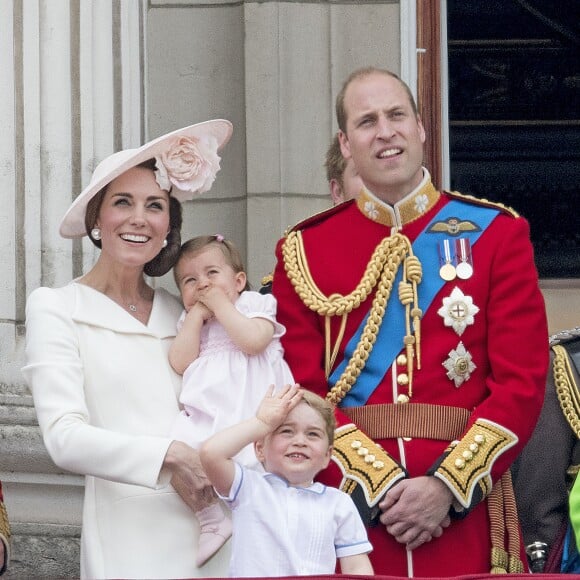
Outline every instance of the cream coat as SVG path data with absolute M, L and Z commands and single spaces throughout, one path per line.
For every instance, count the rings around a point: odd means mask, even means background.
M 146 327 L 104 295 L 84 285 L 73 283 L 60 289 L 39 288 L 30 295 L 27 305 L 26 365 L 22 370 L 31 388 L 40 426 L 48 452 L 57 465 L 72 472 L 86 475 L 81 554 L 81 578 L 174 578 L 227 575 L 229 544 L 201 570 L 194 565 L 198 531 L 196 519 L 169 484 L 170 475 L 160 470 L 171 439 L 167 436 L 178 411 L 180 377 L 172 371 L 167 358 L 169 346 L 176 333 L 176 322 L 182 309 L 177 299 L 163 289 L 156 290 L 149 323 Z

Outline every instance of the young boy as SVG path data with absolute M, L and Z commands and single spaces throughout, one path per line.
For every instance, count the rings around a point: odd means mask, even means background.
M 202 445 L 200 452 L 202 464 L 210 481 L 218 493 L 231 506 L 233 517 L 232 558 L 229 575 L 240 577 L 267 577 L 301 575 L 334 574 L 337 556 L 343 574 L 374 574 L 367 554 L 372 550 L 363 524 L 349 495 L 313 481 L 314 476 L 329 464 L 335 426 L 333 408 L 328 402 L 313 393 L 301 390 L 298 385 L 287 385 L 275 393 L 271 385 L 254 417 L 215 434 Z M 265 474 L 242 467 L 231 459 L 246 445 L 253 441 L 258 458 L 265 468 Z

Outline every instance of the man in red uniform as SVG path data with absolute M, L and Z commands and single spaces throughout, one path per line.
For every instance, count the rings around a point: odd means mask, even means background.
M 358 70 L 347 79 L 336 101 L 342 155 L 353 160 L 365 186 L 359 197 L 306 220 L 288 232 L 278 245 L 273 291 L 278 301 L 278 319 L 288 328 L 283 340 L 286 358 L 298 383 L 334 401 L 339 422 L 333 460 L 322 479 L 351 493 L 367 523 L 374 548 L 371 557 L 376 574 L 408 576 L 441 576 L 523 570 L 525 557 L 521 543 L 508 469 L 531 434 L 541 408 L 548 362 L 547 332 L 544 304 L 539 288 L 527 222 L 503 206 L 453 193 L 437 191 L 422 163 L 425 133 L 410 90 L 397 76 L 387 71 L 372 68 Z
M 2 575 L 6 570 L 8 562 L 9 552 L 10 527 L 3 499 L 2 485 L 0 481 L 0 575 Z

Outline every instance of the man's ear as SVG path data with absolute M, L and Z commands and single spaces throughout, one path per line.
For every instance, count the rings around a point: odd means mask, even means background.
M 330 190 L 330 194 L 333 204 L 336 205 L 344 201 L 344 197 L 342 189 L 340 184 L 336 178 L 332 178 L 329 183 Z
M 348 138 L 345 132 L 339 129 L 338 133 L 338 137 L 340 145 L 342 156 L 347 160 L 351 158 L 350 146 Z
M 419 135 L 421 142 L 421 143 L 425 143 L 426 137 L 425 129 L 420 116 L 418 114 L 417 116 L 417 120 Z

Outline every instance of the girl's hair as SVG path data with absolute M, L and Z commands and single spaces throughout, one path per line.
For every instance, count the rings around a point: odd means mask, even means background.
M 312 392 L 307 390 L 303 390 L 302 398 L 299 404 L 303 402 L 305 403 L 315 410 L 323 419 L 325 425 L 326 433 L 328 437 L 329 445 L 333 445 L 336 425 L 334 406 L 327 400 Z
M 179 288 L 179 282 L 177 278 L 177 266 L 182 259 L 189 257 L 193 257 L 209 247 L 215 247 L 220 249 L 228 265 L 233 269 L 236 274 L 245 271 L 240 252 L 232 241 L 223 238 L 223 236 L 218 234 L 214 235 L 206 235 L 194 237 L 183 243 L 176 259 L 174 270 L 174 276 L 176 284 Z M 250 285 L 248 281 L 243 290 L 250 290 Z
M 169 213 L 170 229 L 166 239 L 168 244 L 153 259 L 144 266 L 144 271 L 146 275 L 153 277 L 161 276 L 167 273 L 175 265 L 180 251 L 181 243 L 182 211 L 181 203 L 175 198 L 169 195 Z M 91 236 L 91 231 L 94 227 L 97 220 L 108 185 L 107 185 L 90 200 L 87 206 L 85 214 L 85 226 L 88 236 L 92 243 L 100 249 L 102 246 L 101 240 L 96 240 Z M 155 159 L 151 159 L 136 166 L 147 169 L 156 170 Z

